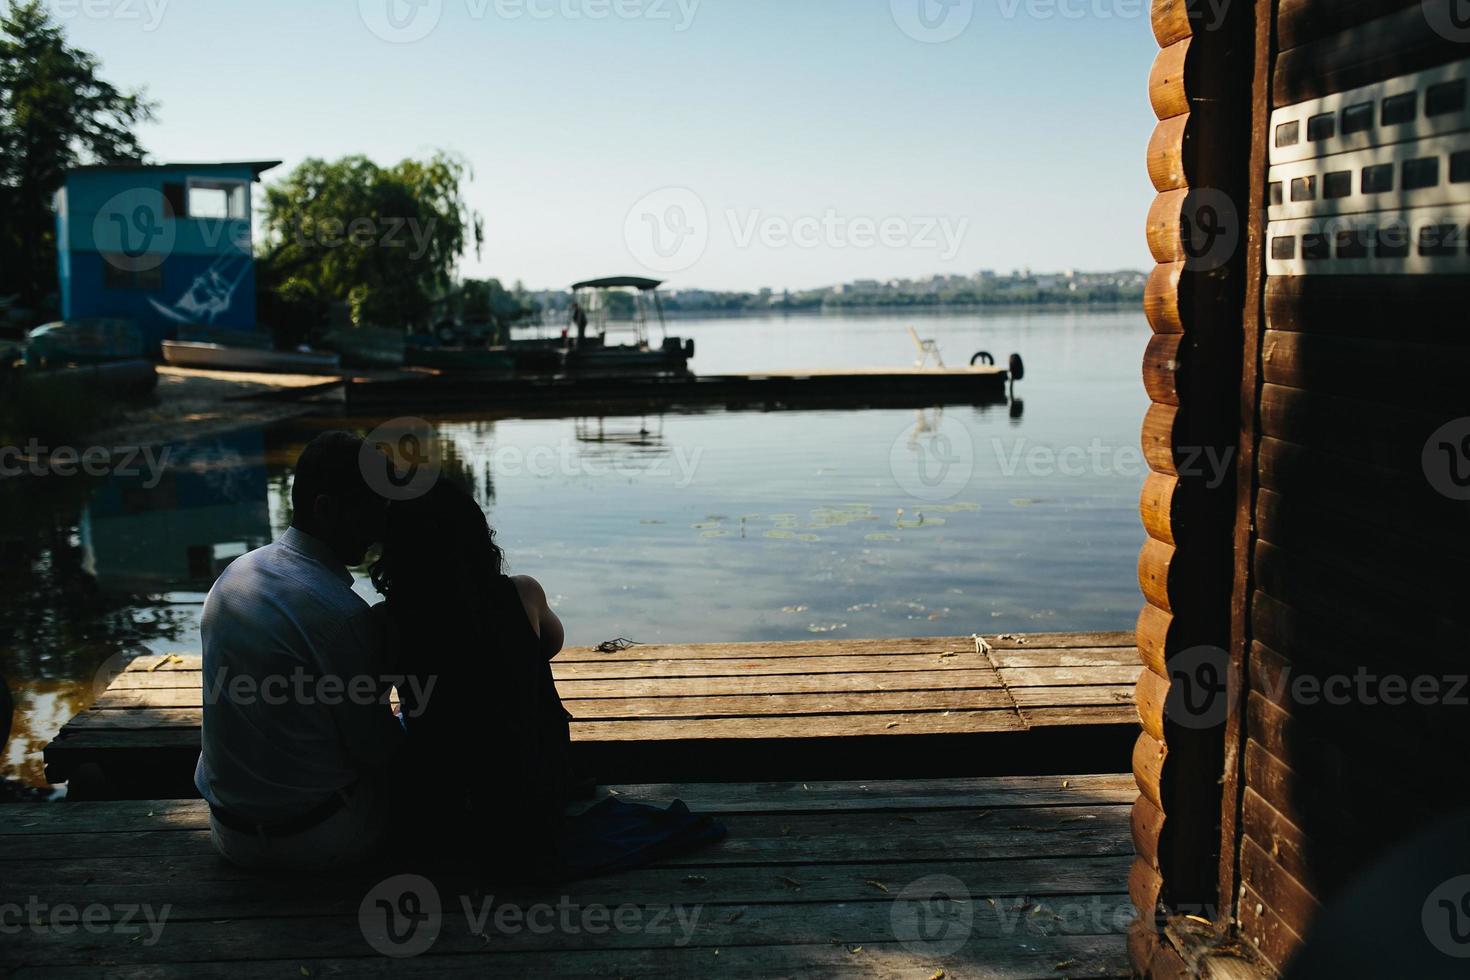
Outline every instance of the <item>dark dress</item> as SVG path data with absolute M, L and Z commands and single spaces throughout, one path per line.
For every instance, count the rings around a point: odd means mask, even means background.
M 421 631 L 398 629 L 400 655 L 411 664 L 417 685 L 404 684 L 402 713 L 409 738 L 409 759 L 400 788 L 412 801 L 407 831 L 423 851 L 477 856 L 483 870 L 514 874 L 553 855 L 563 809 L 575 784 L 570 759 L 569 717 L 558 696 L 549 664 L 513 581 L 502 575 L 492 579 L 476 607 L 454 622 Z M 414 688 L 427 695 L 417 704 Z

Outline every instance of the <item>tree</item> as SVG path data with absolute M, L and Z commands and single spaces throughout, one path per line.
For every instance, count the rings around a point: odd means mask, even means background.
M 484 237 L 482 217 L 467 206 L 461 194 L 461 183 L 470 176 L 466 163 L 442 152 L 425 161 L 406 160 L 388 169 L 358 155 L 331 162 L 309 158 L 283 180 L 265 191 L 264 242 L 257 269 L 262 293 L 275 293 L 290 286 L 299 295 L 309 285 L 320 304 L 348 303 L 354 324 L 401 328 L 423 328 L 430 324 L 435 298 L 451 292 L 456 261 L 472 242 L 478 255 Z
M 141 162 L 146 155 L 132 128 L 154 118 L 155 106 L 140 92 L 125 92 L 98 78 L 99 61 L 90 53 L 67 46 L 63 29 L 54 22 L 41 0 L 9 2 L 0 18 L 0 217 L 0 295 L 18 294 L 25 305 L 42 305 L 56 290 L 55 224 L 52 201 L 68 169 L 83 164 Z

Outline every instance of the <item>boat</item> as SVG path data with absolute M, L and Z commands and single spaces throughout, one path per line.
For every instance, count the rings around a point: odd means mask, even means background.
M 563 368 L 567 373 L 624 375 L 631 374 L 682 374 L 688 372 L 688 361 L 694 357 L 694 341 L 669 337 L 657 291 L 663 282 L 642 277 L 619 276 L 580 282 L 573 285 L 573 328 L 563 360 Z M 613 293 L 632 293 L 632 316 L 628 319 L 612 318 Z M 648 327 L 650 318 L 656 316 L 662 336 L 660 346 L 650 343 Z M 609 344 L 606 339 L 611 331 L 632 332 L 631 343 Z M 596 328 L 596 336 L 588 336 L 588 326 Z
M 197 324 L 179 324 L 176 329 L 174 340 L 185 342 L 213 344 L 230 347 L 240 347 L 261 350 L 272 350 L 274 346 L 273 338 L 266 332 L 259 330 L 245 330 L 214 327 Z
M 92 364 L 139 358 L 144 355 L 142 335 L 136 324 L 129 320 L 108 318 L 89 318 L 47 324 L 31 330 L 27 336 L 26 349 L 27 363 L 34 366 L 57 366 L 69 363 Z
M 451 371 L 511 372 L 516 369 L 516 357 L 504 349 L 479 348 L 448 346 L 427 346 L 411 345 L 406 348 L 405 361 L 406 366 Z
M 322 346 L 341 355 L 343 363 L 353 367 L 374 368 L 392 368 L 404 366 L 406 358 L 406 343 L 403 331 L 368 327 L 357 327 L 331 331 L 323 338 Z
M 209 343 L 181 341 L 163 341 L 161 346 L 165 362 L 173 366 L 212 370 L 290 373 L 319 373 L 336 371 L 340 366 L 340 356 L 334 353 L 266 350 Z

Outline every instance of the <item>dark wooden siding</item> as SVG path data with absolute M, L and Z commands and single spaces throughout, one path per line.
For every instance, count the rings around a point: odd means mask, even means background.
M 1429 436 L 1450 421 L 1470 416 L 1470 275 L 1309 275 L 1266 279 L 1255 448 L 1254 541 L 1249 559 L 1253 585 L 1247 623 L 1248 676 L 1236 835 L 1237 919 L 1241 935 L 1278 969 L 1287 962 L 1323 906 L 1365 865 L 1446 808 L 1470 800 L 1470 709 L 1444 697 L 1470 668 L 1470 504 L 1438 493 L 1426 472 L 1423 454 Z M 1425 12 L 1437 2 L 1280 0 L 1270 103 L 1277 108 L 1470 57 L 1470 47 L 1435 33 Z M 1398 705 L 1394 678 L 1433 678 L 1441 693 Z M 1330 696 L 1314 692 L 1333 678 L 1347 678 Z

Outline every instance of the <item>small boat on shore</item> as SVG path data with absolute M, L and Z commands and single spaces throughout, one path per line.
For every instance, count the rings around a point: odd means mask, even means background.
M 66 364 L 94 364 L 139 358 L 144 354 L 142 335 L 138 327 L 131 320 L 99 318 L 50 323 L 29 331 L 26 342 L 26 360 L 34 366 L 58 366 Z
M 372 368 L 394 368 L 403 366 L 406 361 L 406 343 L 403 331 L 368 327 L 358 327 L 346 329 L 335 330 L 324 337 L 321 345 L 340 354 L 344 364 L 355 367 Z
M 340 356 L 334 353 L 266 350 L 209 343 L 181 341 L 162 341 L 163 360 L 172 366 L 211 370 L 286 373 L 322 373 L 336 371 L 340 366 Z

